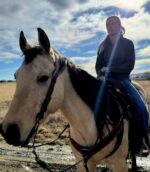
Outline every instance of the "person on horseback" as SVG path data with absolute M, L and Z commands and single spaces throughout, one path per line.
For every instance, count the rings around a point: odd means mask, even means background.
M 135 61 L 135 54 L 134 45 L 132 41 L 126 38 L 124 38 L 125 29 L 126 28 L 122 27 L 120 18 L 116 16 L 111 16 L 107 18 L 106 22 L 106 26 L 108 35 L 106 37 L 98 47 L 96 64 L 95 67 L 97 75 L 98 78 L 112 81 L 113 84 L 125 93 L 125 95 L 129 95 L 131 101 L 138 116 L 137 117 L 136 115 L 138 128 L 140 128 L 138 132 L 139 132 L 141 140 L 145 142 L 148 147 L 149 148 L 150 148 L 150 144 L 148 136 L 148 127 L 149 113 L 142 96 L 140 94 L 137 90 L 132 83 L 130 79 L 130 74 L 134 67 Z

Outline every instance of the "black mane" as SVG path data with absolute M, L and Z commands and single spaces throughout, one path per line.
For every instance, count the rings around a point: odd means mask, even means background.
M 88 106 L 93 110 L 94 110 L 97 97 L 102 84 L 101 80 L 98 80 L 92 76 L 82 69 L 78 67 L 69 60 L 67 58 L 67 63 L 69 74 L 72 84 L 74 88 L 77 93 Z
M 104 125 L 108 122 L 108 118 L 114 126 L 117 124 L 122 114 L 121 113 L 119 107 L 120 109 L 120 104 L 118 104 L 117 98 L 113 96 L 118 93 L 116 93 L 116 91 L 111 82 L 107 81 L 104 86 L 104 82 L 95 78 L 80 68 L 75 66 L 74 64 L 67 59 L 67 65 L 69 73 L 70 78 L 73 86 L 76 92 L 79 96 L 89 107 L 93 112 L 97 125 L 98 130 L 101 131 Z

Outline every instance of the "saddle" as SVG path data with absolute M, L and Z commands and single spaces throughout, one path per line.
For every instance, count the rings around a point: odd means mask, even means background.
M 141 127 L 138 121 L 136 108 L 134 106 L 131 99 L 130 95 L 124 93 L 122 89 L 120 88 L 122 87 L 120 82 L 115 81 L 115 84 L 114 81 L 108 81 L 107 87 L 107 89 L 112 91 L 115 95 L 119 102 L 120 108 L 122 109 L 123 117 L 127 119 L 129 122 L 129 152 L 135 153 L 136 154 L 141 155 L 141 152 L 146 149 L 145 144 L 143 141 L 143 138 L 141 132 Z M 140 91 L 137 87 L 137 89 L 141 95 L 144 96 L 143 93 L 142 95 Z M 144 100 L 146 100 L 144 97 Z

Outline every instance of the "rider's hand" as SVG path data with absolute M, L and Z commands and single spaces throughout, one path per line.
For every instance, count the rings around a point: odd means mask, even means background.
M 102 67 L 101 70 L 101 72 L 108 72 L 109 70 L 109 68 L 107 67 Z
M 106 78 L 103 76 L 98 76 L 97 79 L 100 80 L 104 80 Z

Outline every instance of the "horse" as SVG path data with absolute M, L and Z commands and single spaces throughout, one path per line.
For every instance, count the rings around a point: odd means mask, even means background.
M 21 31 L 19 40 L 20 48 L 24 55 L 24 59 L 21 65 L 15 74 L 16 80 L 16 90 L 12 101 L 8 111 L 0 126 L 0 131 L 7 143 L 16 146 L 23 146 L 27 145 L 37 129 L 39 125 L 48 115 L 53 113 L 60 109 L 70 125 L 69 134 L 71 147 L 77 163 L 83 158 L 83 161 L 77 164 L 77 172 L 94 172 L 97 164 L 105 164 L 108 168 L 114 172 L 127 172 L 128 168 L 126 160 L 129 150 L 129 138 L 128 134 L 129 128 L 129 123 L 128 118 L 125 114 L 122 105 L 125 101 L 121 98 L 121 94 L 113 87 L 112 83 L 105 83 L 102 81 L 97 79 L 84 70 L 78 67 L 67 58 L 63 58 L 51 45 L 48 37 L 44 30 L 38 27 L 38 40 L 39 44 L 33 46 L 28 43 L 24 35 L 23 31 Z

